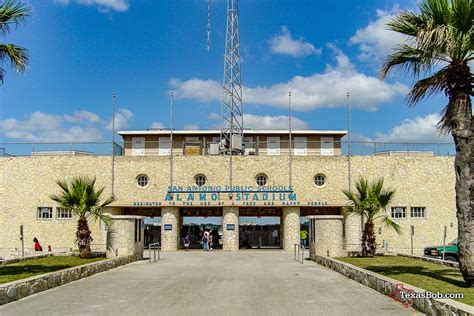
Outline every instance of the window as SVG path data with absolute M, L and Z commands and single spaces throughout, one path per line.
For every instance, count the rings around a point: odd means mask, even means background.
M 293 144 L 294 147 L 293 152 L 294 155 L 307 155 L 307 137 L 294 137 Z
M 334 141 L 333 137 L 321 137 L 321 155 L 324 156 L 330 156 L 334 155 Z
M 205 185 L 206 181 L 206 177 L 204 175 L 200 174 L 199 174 L 195 176 L 195 184 L 199 187 L 201 187 Z
M 323 174 L 317 174 L 314 178 L 314 182 L 317 187 L 323 187 L 325 184 L 325 175 Z
M 72 210 L 68 210 L 61 208 L 58 207 L 57 210 L 57 218 L 60 219 L 67 219 L 72 218 Z
M 425 207 L 411 207 L 410 212 L 410 216 L 413 218 L 425 218 Z
M 137 178 L 137 182 L 140 187 L 146 187 L 148 184 L 148 177 L 145 175 L 139 175 Z
M 401 219 L 406 217 L 406 211 L 405 213 L 406 208 L 404 207 L 392 207 L 391 210 L 391 217 L 395 219 Z
M 280 137 L 267 137 L 267 155 L 280 155 Z
M 38 207 L 38 215 L 37 213 L 38 219 L 52 219 L 53 217 L 52 207 Z
M 259 174 L 261 175 L 257 175 L 256 180 L 256 182 L 258 186 L 262 186 L 266 185 L 267 181 L 267 176 L 263 174 Z
M 169 137 L 159 137 L 159 146 L 158 155 L 170 155 L 171 153 L 171 138 Z
M 143 137 L 133 137 L 132 140 L 132 155 L 135 156 L 141 156 L 145 155 L 145 138 Z

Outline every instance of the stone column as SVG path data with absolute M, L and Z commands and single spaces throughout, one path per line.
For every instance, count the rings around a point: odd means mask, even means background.
M 144 241 L 144 227 L 139 223 L 143 224 L 144 216 L 126 215 L 113 215 L 107 214 L 111 217 L 109 226 L 107 230 L 107 239 L 106 244 L 107 254 L 107 258 L 111 258 L 121 256 L 134 256 L 138 259 L 143 259 Z
M 345 218 L 344 225 L 344 234 L 345 232 L 344 241 L 344 249 L 348 251 L 361 251 L 361 220 L 360 216 L 354 215 L 350 215 Z
M 223 207 L 223 217 L 222 221 L 223 229 L 223 251 L 239 251 L 239 207 Z M 234 230 L 228 230 L 228 224 L 233 225 Z
M 300 207 L 284 207 L 283 210 L 282 222 L 283 228 L 283 249 L 286 251 L 292 251 L 294 247 L 294 244 L 300 244 Z
M 179 207 L 162 207 L 161 212 L 161 251 L 178 251 L 178 238 L 180 228 L 179 225 Z
M 337 257 L 345 255 L 343 248 L 342 226 L 343 216 L 341 215 L 317 215 L 315 216 L 307 216 L 311 219 L 315 220 L 315 242 L 310 241 L 310 257 L 312 258 L 316 255 L 327 257 Z

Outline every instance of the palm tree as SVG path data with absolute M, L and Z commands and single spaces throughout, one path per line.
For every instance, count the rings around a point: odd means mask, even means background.
M 406 35 L 406 42 L 395 47 L 382 66 L 380 74 L 381 79 L 385 78 L 389 72 L 396 68 L 400 68 L 410 74 L 417 79 L 407 97 L 407 102 L 413 106 L 426 97 L 443 91 L 448 98 L 448 103 L 443 110 L 441 120 L 438 125 L 441 132 L 452 134 L 456 148 L 455 167 L 456 182 L 455 184 L 458 225 L 458 236 L 460 259 L 460 269 L 464 279 L 469 287 L 474 287 L 474 265 L 473 261 L 474 247 L 474 229 L 473 224 L 474 216 L 473 203 L 470 191 L 474 190 L 473 185 L 474 179 L 469 165 L 473 155 L 474 145 L 474 125 L 472 121 L 472 108 L 471 101 L 473 78 L 469 65 L 474 57 L 473 49 L 474 37 L 473 19 L 474 15 L 474 5 L 471 0 L 422 0 L 418 5 L 420 13 L 405 11 L 398 14 L 388 25 L 388 29 Z
M 348 198 L 349 202 L 344 211 L 350 215 L 359 215 L 365 223 L 364 229 L 361 242 L 362 250 L 362 256 L 374 256 L 376 249 L 376 238 L 374 228 L 375 221 L 379 221 L 383 223 L 388 227 L 393 229 L 398 233 L 400 233 L 400 226 L 389 218 L 387 215 L 387 207 L 390 203 L 395 193 L 394 189 L 387 191 L 383 189 L 383 178 L 369 184 L 367 180 L 361 177 L 355 185 L 357 192 L 355 193 L 348 190 L 343 190 L 344 195 Z
M 13 0 L 0 0 L 0 33 L 6 34 L 10 33 L 12 24 L 17 26 L 24 22 L 25 18 L 29 16 L 30 8 L 27 4 Z M 5 73 L 5 69 L 3 67 L 3 62 L 8 59 L 12 67 L 16 68 L 17 72 L 22 73 L 26 71 L 28 60 L 27 49 L 11 44 L 4 44 L 0 43 L 0 84 L 3 83 Z
M 86 177 L 74 177 L 69 184 L 61 179 L 56 182 L 61 189 L 61 193 L 57 195 L 51 195 L 50 198 L 58 203 L 61 208 L 72 211 L 74 215 L 78 217 L 76 237 L 76 243 L 79 248 L 81 258 L 90 258 L 91 254 L 91 250 L 90 245 L 93 240 L 88 223 L 88 217 L 95 221 L 100 220 L 107 224 L 110 218 L 103 213 L 104 207 L 116 200 L 111 196 L 102 201 L 101 196 L 105 188 L 96 189 L 95 185 L 96 179 L 90 179 Z

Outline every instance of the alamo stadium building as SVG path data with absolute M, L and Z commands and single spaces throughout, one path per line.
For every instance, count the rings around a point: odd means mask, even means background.
M 348 202 L 341 191 L 361 177 L 373 180 L 383 177 L 386 187 L 397 191 L 387 212 L 401 227 L 400 235 L 377 222 L 375 229 L 379 250 L 421 254 L 424 246 L 442 244 L 445 226 L 448 243 L 457 237 L 454 183 L 454 157 L 440 155 L 436 150 L 413 151 L 408 146 L 403 150 L 372 150 L 371 145 L 359 145 L 372 153 L 347 155 L 342 139 L 347 131 L 300 130 L 292 132 L 293 148 L 290 155 L 287 132 L 278 130 L 244 130 L 244 150 L 241 155 L 219 155 L 219 131 L 205 130 L 169 130 L 121 131 L 122 143 L 114 146 L 115 155 L 99 155 L 92 144 L 81 152 L 78 145 L 51 151 L 37 145 L 31 154 L 16 156 L 5 153 L 0 156 L 0 256 L 6 257 L 17 254 L 21 248 L 20 227 L 24 229 L 25 250 L 31 250 L 36 236 L 45 248 L 50 244 L 53 250 L 75 249 L 76 221 L 71 213 L 61 209 L 48 197 L 58 192 L 57 179 L 68 180 L 76 176 L 96 177 L 98 186 L 105 188 L 104 195 L 115 195 L 116 201 L 105 209 L 112 219 L 109 229 L 100 223 L 90 223 L 93 234 L 93 249 L 107 251 L 109 256 L 142 255 L 144 246 L 152 242 L 160 242 L 162 251 L 176 251 L 180 249 L 183 235 L 192 235 L 196 244 L 201 230 L 207 221 L 215 223 L 207 228 L 218 230 L 223 251 L 237 251 L 243 248 L 279 248 L 289 251 L 300 242 L 300 230 L 310 231 L 313 250 L 321 255 L 335 257 L 360 249 L 361 219 L 354 216 L 345 217 L 342 209 Z

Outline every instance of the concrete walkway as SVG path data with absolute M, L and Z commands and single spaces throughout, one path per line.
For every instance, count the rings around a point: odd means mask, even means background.
M 163 253 L 161 261 L 151 264 L 144 261 L 135 263 L 80 280 L 0 307 L 0 315 L 83 315 L 87 314 L 116 315 L 273 315 L 399 315 L 415 314 L 413 310 L 407 309 L 395 301 L 310 261 L 306 261 L 303 265 L 293 260 L 291 254 L 279 251 L 245 251 L 230 253 L 220 251 L 208 252 L 197 251 L 168 253 Z

